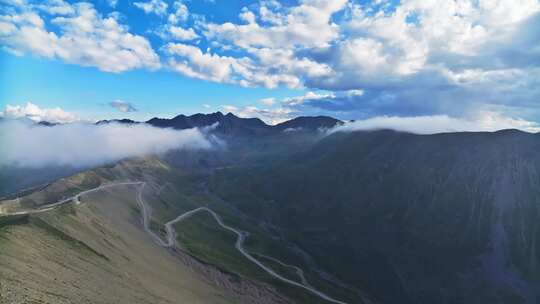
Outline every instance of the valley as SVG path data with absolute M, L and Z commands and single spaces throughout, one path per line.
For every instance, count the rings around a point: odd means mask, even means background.
M 540 304 L 540 0 L 134 0 L 0 0 L 0 304 Z
M 187 272 L 178 276 L 156 277 L 151 284 L 135 274 L 133 283 L 145 286 L 138 304 L 160 295 L 152 284 L 175 286 L 186 280 L 205 285 L 218 297 L 191 301 L 206 303 L 430 303 L 435 299 L 448 304 L 489 300 L 495 303 L 534 303 L 538 297 L 538 257 L 535 248 L 539 234 L 534 223 L 538 217 L 537 192 L 526 187 L 536 179 L 534 168 L 540 165 L 533 152 L 540 144 L 535 135 L 509 131 L 493 133 L 454 133 L 425 136 L 383 130 L 320 136 L 312 131 L 265 136 L 254 139 L 250 136 L 229 141 L 226 148 L 199 152 L 179 151 L 161 156 L 125 160 L 113 165 L 92 169 L 52 182 L 47 186 L 0 203 L 4 235 L 21 230 L 43 232 L 44 222 L 55 229 L 45 229 L 92 254 L 101 262 L 112 248 L 131 261 L 139 251 L 121 246 L 128 241 L 110 240 L 107 232 L 101 236 L 82 223 L 104 222 L 113 235 L 120 235 L 128 228 L 161 256 Z M 42 236 L 48 260 L 57 259 L 57 241 Z M 9 256 L 33 269 L 40 268 L 8 251 L 0 252 L 0 257 Z M 137 267 L 132 262 L 111 266 L 117 271 Z M 60 269 L 77 269 L 76 262 L 61 263 Z M 91 260 L 98 273 L 105 266 Z M 6 236 L 4 243 L 11 245 L 15 239 Z M 120 222 L 116 217 L 119 209 L 124 216 Z M 100 283 L 88 281 L 89 289 Z M 271 146 L 276 141 L 283 143 L 278 147 Z M 512 232 L 517 232 L 521 239 L 516 239 Z M 145 268 L 155 262 L 152 257 Z M 69 298 L 69 292 L 60 295 Z
M 104 181 L 102 185 L 82 191 L 67 198 L 62 198 L 59 202 L 40 204 L 35 207 L 24 207 L 19 203 L 27 198 L 19 198 L 0 204 L 4 206 L 9 205 L 10 207 L 1 210 L 0 218 L 3 219 L 2 225 L 3 229 L 10 230 L 17 226 L 12 223 L 20 220 L 25 225 L 33 223 L 33 218 L 49 217 L 53 214 L 64 213 L 66 209 L 76 213 L 79 208 L 93 208 L 94 204 L 92 197 L 109 193 L 126 192 L 129 188 L 133 193 L 132 198 L 135 202 L 130 202 L 131 208 L 136 207 L 140 216 L 141 229 L 147 234 L 154 244 L 167 250 L 175 256 L 177 251 L 176 225 L 182 221 L 191 221 L 190 217 L 197 217 L 200 212 L 208 213 L 219 227 L 236 235 L 236 239 L 231 239 L 229 244 L 223 244 L 234 248 L 240 255 L 240 259 L 246 259 L 241 264 L 251 264 L 255 266 L 248 266 L 250 274 L 246 277 L 254 276 L 257 280 L 264 276 L 267 281 L 271 282 L 275 279 L 285 284 L 281 289 L 290 289 L 290 294 L 300 293 L 305 298 L 319 299 L 321 303 L 329 302 L 334 303 L 344 303 L 329 296 L 313 287 L 309 286 L 297 281 L 286 278 L 272 269 L 270 265 L 266 265 L 253 256 L 249 251 L 244 248 L 244 242 L 249 236 L 248 232 L 238 230 L 226 224 L 219 214 L 206 207 L 200 207 L 184 212 L 177 217 L 165 223 L 162 228 L 157 228 L 155 221 L 152 217 L 154 209 L 145 201 L 144 196 L 153 196 L 153 199 L 160 199 L 159 195 L 165 191 L 165 187 L 155 187 L 155 176 L 149 176 L 147 171 L 143 175 L 150 180 L 149 182 L 141 181 Z M 268 298 L 269 303 L 278 303 L 286 300 L 278 295 Z M 82 175 L 91 175 L 93 180 L 104 172 L 82 173 Z M 73 185 L 73 180 L 81 179 L 81 175 L 73 178 L 68 178 L 68 184 Z M 129 170 L 138 169 L 136 165 L 128 164 Z M 71 194 L 73 189 L 68 188 L 64 191 Z M 50 187 L 59 187 L 55 181 Z M 249 297 L 248 303 L 252 303 L 254 299 Z M 127 172 L 121 172 L 125 179 Z M 253 289 L 257 290 L 266 287 L 256 287 Z M 108 169 L 98 169 L 109 173 Z M 298 288 L 306 290 L 298 293 Z M 254 302 L 262 301 L 266 301 L 261 298 Z M 16 291 L 12 291 L 7 294 L 17 293 Z M 192 259 L 185 255 L 184 259 Z M 92 252 L 94 247 L 88 247 Z M 119 173 L 114 171 L 113 176 Z M 267 275 L 262 276 L 261 271 Z M 232 268 L 235 272 L 239 269 Z M 173 284 L 172 279 L 168 284 Z M 227 289 L 231 288 L 226 283 Z M 71 239 L 71 235 L 65 237 Z M 155 227 L 155 231 L 150 227 Z M 264 296 L 265 300 L 269 296 Z M 147 161 L 142 160 L 143 164 Z M 83 180 L 88 179 L 84 176 Z M 227 276 L 225 271 L 223 275 Z M 306 278 L 302 276 L 303 281 Z M 163 210 L 155 209 L 162 212 Z M 278 261 L 282 264 L 286 263 Z

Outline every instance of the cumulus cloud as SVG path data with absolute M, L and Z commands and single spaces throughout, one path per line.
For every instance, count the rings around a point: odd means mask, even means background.
M 338 37 L 339 27 L 330 20 L 332 15 L 344 7 L 346 0 L 339 1 L 305 1 L 299 6 L 285 9 L 278 2 L 265 2 L 260 4 L 261 12 L 267 12 L 259 16 L 261 23 L 257 22 L 255 13 L 245 8 L 239 13 L 239 18 L 248 24 L 237 24 L 229 23 L 219 24 L 202 22 L 198 23 L 206 39 L 212 42 L 213 46 L 227 50 L 236 50 L 245 56 L 227 56 L 207 50 L 202 50 L 195 46 L 175 45 L 165 46 L 171 56 L 169 61 L 171 68 L 185 75 L 218 82 L 231 83 L 247 86 L 262 86 L 270 88 L 284 86 L 296 88 L 301 87 L 304 77 L 316 77 L 329 76 L 333 73 L 326 64 L 319 63 L 305 56 L 298 56 L 295 51 L 300 48 L 328 46 L 330 42 Z M 273 14 L 271 19 L 269 15 L 270 8 L 279 10 L 284 12 Z M 197 50 L 178 52 L 173 49 L 197 48 Z M 221 72 L 218 78 L 215 72 L 218 68 Z M 205 63 L 204 70 L 201 64 L 203 57 Z M 274 18 L 271 24 L 267 25 L 268 21 Z
M 426 115 L 447 114 L 457 116 L 465 116 L 478 109 L 495 105 L 512 108 L 531 119 L 537 119 L 540 113 L 530 105 L 535 103 L 540 93 L 536 84 L 539 71 L 539 61 L 531 57 L 532 52 L 539 58 L 538 48 L 533 46 L 540 44 L 540 36 L 532 34 L 540 23 L 540 4 L 536 1 L 439 1 L 435 2 L 415 1 L 404 1 L 393 9 L 384 13 L 377 13 L 368 5 L 352 5 L 351 18 L 341 26 L 347 38 L 324 50 L 310 50 L 311 56 L 329 65 L 336 73 L 330 76 L 312 77 L 306 81 L 307 86 L 333 91 L 360 89 L 366 91 L 363 96 L 352 99 L 336 98 L 310 104 L 314 107 L 323 110 L 348 112 L 349 117 L 367 117 L 381 115 Z M 410 16 L 416 16 L 412 22 Z
M 36 7 L 40 10 L 47 12 L 48 14 L 55 15 L 66 15 L 73 14 L 75 11 L 71 5 L 65 1 L 63 0 L 45 0 L 42 4 L 38 4 Z
M 295 60 L 293 50 L 258 49 L 253 51 L 254 57 L 234 57 L 213 52 L 209 49 L 204 51 L 196 46 L 183 43 L 169 43 L 163 48 L 169 56 L 168 66 L 178 72 L 187 76 L 216 82 L 237 84 L 245 87 L 261 86 L 272 88 L 281 86 L 296 87 L 301 87 L 301 80 L 298 76 L 299 74 L 314 75 L 323 75 L 328 71 L 326 66 L 315 63 L 307 59 Z
M 140 9 L 142 9 L 146 14 L 152 13 L 158 15 L 162 15 L 166 14 L 168 6 L 168 5 L 165 1 L 161 0 L 149 0 L 151 1 L 143 2 L 134 2 L 133 5 Z
M 52 165 L 68 165 L 76 167 L 92 166 L 116 161 L 125 158 L 163 153 L 176 149 L 210 149 L 212 145 L 211 141 L 205 136 L 204 132 L 197 129 L 177 130 L 156 128 L 145 124 L 127 125 L 111 123 L 102 125 L 82 124 L 70 124 L 48 127 L 38 126 L 14 120 L 1 120 L 0 125 L 0 166 L 7 165 L 11 166 L 38 167 Z
M 128 112 L 136 112 L 137 110 L 131 103 L 121 100 L 115 100 L 111 102 L 108 105 L 116 109 L 121 112 L 127 113 Z
M 177 0 L 176 2 L 175 0 L 173 4 L 174 12 L 168 15 L 168 22 L 173 25 L 178 23 L 187 21 L 189 15 L 189 11 L 187 6 L 181 1 Z
M 193 40 L 199 37 L 192 28 L 190 28 L 186 29 L 178 26 L 170 26 L 169 29 L 170 34 L 171 34 L 174 39 L 182 41 L 186 41 Z
M 511 110 L 510 116 L 538 120 L 540 110 L 536 107 L 540 93 L 540 2 L 536 0 L 496 0 L 492 1 L 460 0 L 421 1 L 417 0 L 389 1 L 305 0 L 289 2 L 271 0 L 259 1 L 239 10 L 234 21 L 226 21 L 209 14 L 204 16 L 190 13 L 190 1 L 139 0 L 135 5 L 149 14 L 159 15 L 162 21 L 157 30 L 149 29 L 146 33 L 158 33 L 163 40 L 159 48 L 161 59 L 144 36 L 131 33 L 126 25 L 121 23 L 117 12 L 107 15 L 99 14 L 93 5 L 85 2 L 71 4 L 64 0 L 28 1 L 7 1 L 7 8 L 0 18 L 0 42 L 3 48 L 19 55 L 30 53 L 41 57 L 58 59 L 111 72 L 121 72 L 137 68 L 155 69 L 164 66 L 186 76 L 215 82 L 251 86 L 300 88 L 327 97 L 306 99 L 282 107 L 307 114 L 339 115 L 343 118 L 390 116 L 446 115 L 464 117 L 481 108 L 497 107 Z M 363 92 L 353 97 L 346 94 L 353 91 Z
M 201 51 L 199 48 L 191 45 L 179 43 L 168 43 L 165 47 L 166 52 L 175 56 L 170 58 L 169 65 L 175 70 L 190 77 L 219 82 L 235 82 L 235 75 L 240 75 L 249 72 L 247 67 L 251 65 L 248 59 L 244 60 L 236 59 L 232 57 L 219 55 Z
M 429 134 L 449 132 L 478 131 L 495 131 L 503 129 L 519 129 L 523 131 L 536 133 L 540 131 L 540 127 L 537 123 L 524 120 L 506 117 L 500 113 L 494 112 L 480 112 L 474 117 L 468 119 L 451 117 L 447 115 L 419 116 L 413 117 L 384 116 L 374 117 L 368 119 L 348 122 L 329 131 L 329 133 L 340 132 L 348 132 L 366 130 L 389 129 L 419 134 Z
M 0 112 L 0 117 L 3 117 L 12 119 L 27 118 L 35 122 L 44 121 L 54 123 L 70 123 L 79 120 L 75 114 L 68 112 L 58 107 L 54 108 L 42 108 L 28 101 L 24 106 L 14 106 L 7 104 L 3 112 Z
M 540 71 L 539 51 L 540 3 L 536 0 L 460 1 L 429 1 L 405 0 L 398 3 L 383 0 L 357 4 L 344 1 L 318 1 L 304 0 L 295 5 L 285 5 L 275 1 L 263 1 L 240 10 L 238 22 L 213 23 L 202 20 L 198 25 L 213 49 L 200 49 L 196 45 L 188 52 L 169 52 L 171 66 L 177 71 L 186 75 L 212 81 L 252 86 L 305 88 L 329 92 L 325 98 L 313 99 L 298 104 L 295 109 L 313 113 L 342 114 L 346 117 L 371 117 L 381 115 L 438 115 L 465 116 L 483 107 L 500 106 L 511 108 L 531 118 L 540 116 L 540 112 L 532 107 L 540 95 L 537 82 Z M 342 91 L 362 91 L 362 95 L 348 96 Z
M 248 10 L 241 11 L 240 18 L 248 24 L 234 24 L 230 23 L 218 24 L 207 24 L 208 35 L 218 39 L 231 42 L 240 47 L 247 49 L 252 47 L 269 48 L 291 48 L 297 45 L 309 47 L 321 47 L 328 46 L 330 42 L 338 37 L 339 33 L 339 27 L 330 21 L 332 15 L 343 8 L 347 1 L 345 0 L 338 0 L 336 1 L 301 1 L 300 5 L 291 8 L 283 12 L 283 14 L 274 14 L 273 24 L 269 26 L 260 25 L 256 22 L 254 13 Z M 270 10 L 264 3 L 260 9 Z
M 67 14 L 56 16 L 47 22 L 36 12 L 40 7 L 30 6 L 17 12 L 16 10 L 10 10 L 8 14 L 0 16 L 0 41 L 5 49 L 17 55 L 22 55 L 28 53 L 47 58 L 56 58 L 79 65 L 96 67 L 103 71 L 112 72 L 121 72 L 132 69 L 146 67 L 154 70 L 160 66 L 159 58 L 145 37 L 129 33 L 127 26 L 120 24 L 113 14 L 104 18 L 90 3 L 83 2 L 70 5 L 64 2 L 61 8 Z M 54 27 L 58 28 L 57 32 L 49 29 Z M 48 7 L 49 12 L 54 7 Z
M 540 3 L 535 0 L 511 1 L 439 1 L 435 2 L 415 1 L 404 1 L 392 11 L 376 13 L 371 5 L 352 5 L 350 11 L 351 17 L 342 24 L 342 33 L 348 38 L 337 41 L 332 47 L 312 52 L 312 56 L 328 64 L 336 73 L 329 77 L 325 76 L 319 79 L 310 79 L 311 85 L 320 88 L 327 89 L 374 88 L 395 91 L 406 85 L 408 79 L 416 74 L 438 74 L 438 82 L 431 81 L 422 83 L 425 92 L 437 91 L 437 86 L 445 85 L 463 88 L 466 82 L 456 83 L 448 75 L 479 68 L 484 72 L 500 72 L 521 66 L 519 56 L 508 57 L 512 53 L 520 53 L 515 47 L 521 43 L 516 37 L 534 26 L 531 21 L 539 17 Z M 538 43 L 529 40 L 529 48 Z M 415 21 L 411 21 L 411 16 L 415 16 Z M 494 20 L 505 20 L 500 22 Z

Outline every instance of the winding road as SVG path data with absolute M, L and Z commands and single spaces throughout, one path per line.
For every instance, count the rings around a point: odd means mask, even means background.
M 267 255 L 252 252 L 252 256 L 253 254 L 255 255 L 272 261 L 285 267 L 294 269 L 297 274 L 299 277 L 303 285 L 309 286 L 312 287 L 307 280 L 304 275 L 304 273 L 302 269 L 296 266 L 287 264 L 277 259 Z
M 144 184 L 144 182 L 118 182 L 116 183 L 111 183 L 98 186 L 98 187 L 83 191 L 71 197 L 61 200 L 57 202 L 41 206 L 35 209 L 13 212 L 8 212 L 0 213 L 0 216 L 9 216 L 26 215 L 40 213 L 49 211 L 66 204 L 73 202 L 77 205 L 81 204 L 80 197 L 84 195 L 104 189 L 117 186 L 124 185 L 137 185 Z M 20 198 L 15 199 L 20 201 Z
M 273 277 L 281 281 L 306 290 L 315 295 L 329 302 L 340 304 L 348 304 L 344 302 L 337 300 L 314 288 L 308 284 L 301 269 L 295 266 L 289 265 L 271 257 L 258 254 L 262 257 L 266 258 L 285 266 L 295 268 L 301 279 L 302 283 L 297 282 L 284 277 L 265 265 L 248 252 L 243 246 L 248 233 L 234 228 L 225 224 L 220 216 L 211 209 L 206 207 L 200 207 L 186 212 L 178 216 L 165 224 L 166 236 L 165 241 L 151 230 L 149 225 L 152 211 L 149 205 L 145 203 L 142 195 L 146 182 L 122 182 L 105 184 L 95 188 L 83 191 L 73 196 L 54 203 L 42 206 L 36 209 L 14 212 L 8 212 L 0 213 L 0 216 L 13 216 L 35 214 L 49 211 L 71 202 L 79 206 L 81 196 L 107 188 L 124 185 L 139 185 L 136 197 L 137 203 L 140 207 L 142 215 L 142 222 L 144 230 L 148 233 L 157 244 L 166 248 L 173 248 L 176 244 L 176 233 L 174 227 L 175 224 L 190 217 L 195 214 L 201 212 L 208 212 L 223 229 L 230 231 L 237 235 L 235 247 L 243 256 Z
M 177 223 L 188 218 L 197 213 L 202 212 L 208 212 L 222 228 L 232 232 L 238 236 L 234 247 L 246 258 L 273 277 L 281 281 L 306 290 L 319 297 L 329 302 L 340 304 L 347 304 L 344 302 L 333 298 L 307 284 L 297 282 L 284 277 L 262 263 L 245 250 L 243 246 L 248 233 L 234 228 L 225 224 L 220 216 L 210 208 L 204 207 L 200 207 L 186 212 L 165 224 L 165 228 L 167 236 L 166 241 L 163 241 L 162 239 L 149 229 L 148 224 L 150 217 L 149 212 L 150 209 L 144 201 L 142 197 L 142 191 L 146 183 L 143 183 L 139 189 L 137 197 L 137 201 L 141 208 L 144 228 L 155 239 L 157 243 L 164 247 L 172 247 L 176 245 L 176 233 L 173 226 Z M 283 265 L 290 266 L 274 258 L 269 258 Z M 295 266 L 291 266 L 300 271 L 302 279 L 303 277 L 303 271 Z

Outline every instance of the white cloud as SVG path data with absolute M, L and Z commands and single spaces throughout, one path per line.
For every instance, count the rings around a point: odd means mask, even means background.
M 314 92 L 310 91 L 301 96 L 293 97 L 286 98 L 282 100 L 282 103 L 287 106 L 297 106 L 303 104 L 307 101 L 321 100 L 326 99 L 331 99 L 335 97 L 334 93 L 326 93 Z
M 107 0 L 107 1 L 110 7 L 111 6 L 113 8 L 115 8 L 117 5 L 119 1 L 120 0 Z
M 35 122 L 45 121 L 53 123 L 70 123 L 79 120 L 75 114 L 68 112 L 60 108 L 42 108 L 28 101 L 25 106 L 12 106 L 8 104 L 5 108 L 3 112 L 0 112 L 0 116 L 13 119 L 26 118 L 30 119 Z
M 143 2 L 134 2 L 133 5 L 134 5 L 138 8 L 142 9 L 145 13 L 149 14 L 152 13 L 160 16 L 165 15 L 167 11 L 168 5 L 165 1 L 161 0 L 149 0 L 151 1 Z
M 44 3 L 36 6 L 37 8 L 46 12 L 52 15 L 66 15 L 73 14 L 75 11 L 71 5 L 63 0 L 47 0 L 42 2 Z
M 254 13 L 250 11 L 246 10 L 247 11 L 243 11 L 239 16 L 240 19 L 248 23 L 249 24 L 257 22 L 255 21 L 256 17 Z
M 121 24 L 113 17 L 103 18 L 90 3 L 79 3 L 71 6 L 75 13 L 71 15 L 56 17 L 50 22 L 61 30 L 58 34 L 52 31 L 48 31 L 44 20 L 37 14 L 33 12 L 0 16 L 0 40 L 6 49 L 18 55 L 29 53 L 46 58 L 58 58 L 70 63 L 86 66 L 92 66 L 108 72 L 120 72 L 136 68 L 144 67 L 154 69 L 160 66 L 159 58 L 146 38 L 129 33 L 127 27 Z
M 258 118 L 262 120 L 267 124 L 274 125 L 285 121 L 291 118 L 293 111 L 290 109 L 285 107 L 267 108 L 259 108 L 255 106 L 247 106 L 240 108 L 235 106 L 229 105 L 223 105 L 222 107 L 226 112 L 230 112 L 240 117 L 247 118 Z
M 254 12 L 244 8 L 240 14 L 240 19 L 248 24 L 236 25 L 231 23 L 217 24 L 201 22 L 198 24 L 202 27 L 206 39 L 212 42 L 212 45 L 222 49 L 234 50 L 240 48 L 246 55 L 241 57 L 223 56 L 216 54 L 210 55 L 208 50 L 200 52 L 207 57 L 213 57 L 215 62 L 219 61 L 229 67 L 222 69 L 229 71 L 222 77 L 216 77 L 213 69 L 201 69 L 200 62 L 191 57 L 187 59 L 185 53 L 174 53 L 184 57 L 180 63 L 176 58 L 172 58 L 173 68 L 184 75 L 215 81 L 239 84 L 243 86 L 261 86 L 272 88 L 280 86 L 295 87 L 301 87 L 303 78 L 331 76 L 332 72 L 328 66 L 317 62 L 306 57 L 298 58 L 295 52 L 297 47 L 319 47 L 328 46 L 332 40 L 338 37 L 339 27 L 330 21 L 330 17 L 336 12 L 343 8 L 346 1 L 304 1 L 300 6 L 290 8 L 287 14 L 274 14 L 273 17 L 281 19 L 270 27 L 256 23 L 256 17 Z M 279 5 L 266 2 L 261 10 L 268 10 L 267 6 L 275 9 Z M 261 21 L 267 22 L 266 18 L 270 18 L 267 12 L 265 17 L 261 17 Z
M 173 5 L 174 11 L 173 13 L 169 14 L 168 18 L 168 22 L 173 25 L 178 23 L 187 21 L 187 20 L 189 16 L 189 11 L 186 5 L 181 1 L 176 0 Z
M 189 15 L 189 11 L 187 6 L 181 0 L 177 0 L 172 4 L 173 9 L 172 13 L 168 14 L 167 21 L 152 32 L 156 34 L 165 42 L 176 41 L 181 41 L 185 42 L 194 40 L 200 38 L 200 36 L 193 27 L 186 27 L 185 24 L 188 21 Z M 183 24 L 185 25 L 180 25 L 178 24 Z M 162 47 L 166 48 L 167 46 Z
M 208 35 L 217 39 L 233 42 L 236 46 L 247 49 L 254 47 L 285 48 L 289 48 L 299 45 L 310 47 L 321 47 L 325 46 L 338 37 L 339 27 L 330 21 L 331 16 L 345 6 L 347 0 L 339 0 L 335 1 L 302 1 L 300 5 L 291 8 L 286 14 L 280 15 L 275 14 L 276 24 L 268 27 L 259 25 L 255 20 L 255 15 L 247 9 L 240 14 L 241 19 L 248 23 L 244 25 L 238 25 L 230 23 L 218 24 L 207 24 Z
M 186 41 L 193 40 L 199 37 L 194 31 L 192 28 L 185 29 L 181 27 L 177 26 L 169 26 L 169 31 L 174 38 L 174 39 L 182 41 Z
M 377 85 L 394 82 L 400 78 L 424 70 L 437 68 L 442 71 L 451 67 L 447 53 L 468 56 L 482 54 L 488 42 L 507 43 L 512 33 L 516 33 L 521 22 L 540 11 L 540 4 L 537 0 L 461 1 L 430 1 L 410 0 L 402 1 L 392 12 L 375 11 L 371 4 L 360 5 L 337 1 L 306 0 L 286 9 L 277 2 L 268 1 L 260 3 L 258 12 L 244 8 L 240 14 L 240 19 L 247 24 L 234 24 L 229 22 L 221 24 L 206 23 L 206 38 L 219 41 L 225 47 L 243 49 L 252 59 L 256 59 L 260 70 L 265 70 L 271 66 L 277 66 L 275 73 L 297 79 L 297 87 L 306 81 L 310 87 L 327 88 L 345 86 L 350 89 L 360 89 L 365 82 Z M 345 12 L 342 18 L 331 20 L 335 12 Z M 305 70 L 298 67 L 299 62 L 304 62 Z M 417 21 L 410 21 L 411 16 L 415 16 Z M 257 22 L 257 18 L 264 22 Z M 286 84 L 292 86 L 293 82 Z
M 276 102 L 275 99 L 276 98 L 263 98 L 258 101 L 264 105 L 268 105 L 267 106 L 273 105 Z
M 231 105 L 222 105 L 222 109 L 223 108 L 225 112 L 230 113 L 228 112 L 232 113 L 236 113 L 234 112 L 238 111 L 238 107 Z
M 116 109 L 121 112 L 127 113 L 128 112 L 136 112 L 137 110 L 135 107 L 135 106 L 128 102 L 121 100 L 115 100 L 111 102 L 108 105 Z
M 540 114 L 536 104 L 540 93 L 538 86 L 540 48 L 540 2 L 536 0 L 447 0 L 433 1 L 415 0 L 366 2 L 318 0 L 299 0 L 294 4 L 271 0 L 260 1 L 238 11 L 238 22 L 218 22 L 210 15 L 206 16 L 189 13 L 190 1 L 139 0 L 135 5 L 149 13 L 161 15 L 163 23 L 158 26 L 158 35 L 166 41 L 160 49 L 167 67 L 187 76 L 221 83 L 272 88 L 283 86 L 310 90 L 328 96 L 320 99 L 290 100 L 298 106 L 308 104 L 335 113 L 354 112 L 356 116 L 448 114 L 454 116 L 464 115 L 484 104 L 502 105 Z M 103 17 L 88 3 L 69 4 L 66 0 L 27 1 L 9 0 L 8 8 L 0 18 L 0 42 L 3 48 L 18 55 L 31 54 L 87 66 L 94 66 L 104 71 L 119 72 L 137 68 L 160 68 L 161 60 L 145 37 L 130 33 L 126 25 L 121 24 L 118 12 Z M 360 93 L 345 96 L 346 90 Z
M 513 36 L 518 33 L 522 22 L 540 11 L 540 4 L 537 0 L 461 1 L 431 1 L 410 0 L 401 2 L 392 13 L 374 12 L 370 5 L 352 5 L 350 11 L 350 20 L 343 23 L 340 28 L 346 39 L 337 40 L 332 53 L 328 54 L 331 66 L 336 72 L 335 77 L 328 77 L 320 82 L 327 88 L 343 86 L 352 87 L 368 83 L 385 85 L 394 82 L 400 77 L 426 70 L 456 70 L 455 64 L 459 63 L 459 69 L 463 68 L 463 62 L 454 61 L 461 56 L 489 56 L 489 52 L 494 48 L 492 44 L 511 44 Z M 417 21 L 410 21 L 410 16 L 415 16 Z M 493 59 L 491 65 L 496 65 L 497 61 Z
M 200 19 L 196 28 L 213 49 L 176 53 L 171 52 L 169 60 L 175 70 L 186 75 L 212 81 L 251 86 L 305 88 L 315 91 L 324 90 L 330 93 L 318 102 L 310 102 L 314 106 L 323 106 L 322 111 L 344 112 L 350 111 L 359 117 L 377 116 L 386 113 L 392 115 L 415 114 L 436 114 L 463 115 L 483 104 L 499 104 L 529 107 L 538 99 L 537 79 L 539 51 L 538 27 L 540 18 L 540 3 L 536 0 L 459 1 L 449 0 L 433 1 L 405 0 L 396 5 L 385 1 L 359 4 L 343 1 L 304 0 L 295 5 L 283 5 L 278 1 L 264 1 L 240 10 L 238 23 L 226 22 L 219 24 Z M 339 100 L 333 103 L 323 103 L 327 99 Z M 341 91 L 358 92 L 345 96 Z M 305 104 L 300 98 L 289 101 Z
M 124 158 L 164 153 L 176 149 L 210 149 L 212 145 L 203 132 L 197 129 L 177 130 L 157 128 L 142 124 L 135 125 L 109 124 L 100 125 L 82 124 L 69 124 L 50 127 L 33 126 L 19 121 L 2 121 L 0 125 L 0 166 L 5 165 L 31 167 L 38 167 L 52 165 L 69 165 L 77 167 L 92 166 L 116 161 Z
M 175 70 L 181 73 L 191 77 L 219 82 L 239 83 L 235 75 L 249 74 L 249 67 L 251 64 L 248 59 L 238 59 L 231 57 L 208 53 L 204 53 L 197 47 L 190 45 L 178 43 L 168 43 L 165 47 L 166 52 L 178 58 L 171 57 L 168 64 Z
M 500 113 L 487 111 L 476 113 L 476 116 L 468 118 L 458 118 L 442 115 L 406 117 L 388 116 L 381 116 L 352 122 L 348 122 L 329 131 L 330 133 L 339 132 L 348 132 L 366 130 L 389 129 L 419 134 L 429 134 L 451 132 L 476 131 L 495 131 L 505 129 L 518 129 L 529 132 L 540 132 L 540 127 L 537 123 L 515 118 L 507 117 Z
M 307 59 L 303 60 L 294 60 L 293 51 L 287 50 L 258 49 L 253 52 L 256 58 L 223 56 L 209 50 L 204 52 L 196 46 L 178 43 L 169 43 L 164 48 L 169 55 L 169 67 L 187 76 L 218 82 L 238 84 L 242 86 L 261 86 L 272 88 L 280 86 L 297 87 L 301 86 L 301 80 L 299 75 L 325 75 L 328 71 L 325 65 L 321 65 Z

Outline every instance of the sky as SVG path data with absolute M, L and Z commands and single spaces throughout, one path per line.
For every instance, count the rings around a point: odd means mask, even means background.
M 99 0 L 90 2 L 55 0 L 0 0 L 0 110 L 3 117 L 20 117 L 57 122 L 92 121 L 101 119 L 126 118 L 141 120 L 202 112 L 231 112 L 244 117 L 258 117 L 269 123 L 277 123 L 301 115 L 327 115 L 342 119 L 370 123 L 409 124 L 443 121 L 465 130 L 471 126 L 514 127 L 532 131 L 540 131 L 540 0 L 372 0 L 304 0 L 292 1 L 255 0 L 249 1 L 217 0 Z

